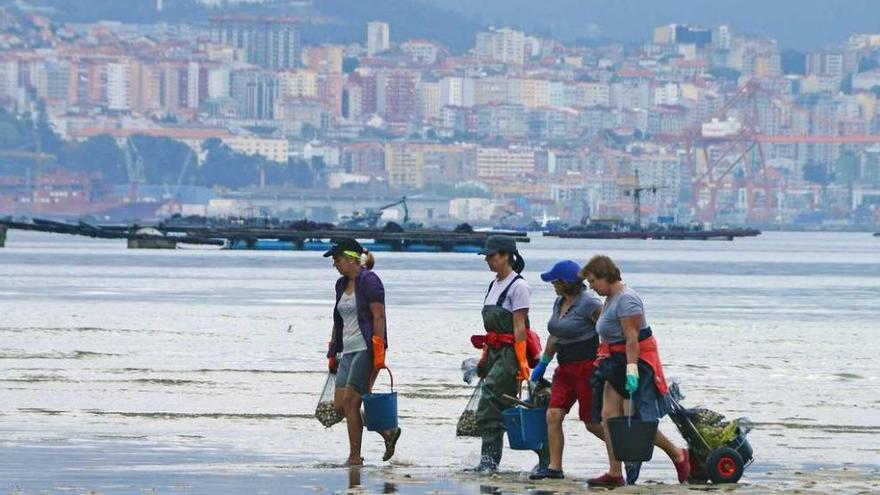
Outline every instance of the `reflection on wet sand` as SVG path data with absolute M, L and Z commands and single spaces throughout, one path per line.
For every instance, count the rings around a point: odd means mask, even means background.
M 348 484 L 350 489 L 357 487 L 361 485 L 361 466 L 348 466 L 348 472 L 349 482 Z

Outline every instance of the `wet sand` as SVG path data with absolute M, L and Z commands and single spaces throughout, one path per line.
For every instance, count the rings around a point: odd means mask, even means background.
M 0 255 L 0 494 L 210 494 L 441 493 L 445 494 L 585 493 L 585 479 L 604 470 L 604 449 L 573 417 L 566 422 L 565 482 L 530 483 L 525 475 L 535 462 L 533 453 L 505 452 L 501 476 L 478 478 L 461 471 L 479 460 L 479 440 L 455 438 L 455 424 L 473 389 L 461 381 L 460 361 L 476 356 L 468 337 L 481 329 L 480 304 L 490 276 L 474 254 L 380 253 L 378 270 L 388 289 L 391 347 L 387 360 L 394 369 L 403 433 L 393 464 L 380 463 L 383 445 L 376 435 L 364 436 L 365 469 L 351 471 L 333 464 L 344 459 L 348 446 L 344 425 L 324 430 L 312 416 L 323 383 L 335 272 L 317 253 L 125 250 L 124 244 L 19 233 Z M 643 470 L 640 486 L 619 493 L 735 492 L 740 493 L 880 493 L 880 395 L 879 334 L 880 258 L 875 238 L 855 234 L 767 233 L 758 238 L 726 243 L 684 242 L 581 242 L 537 237 L 524 248 L 536 322 L 543 326 L 553 302 L 553 289 L 538 282 L 538 272 L 563 257 L 582 261 L 591 253 L 606 252 L 624 265 L 627 279 L 648 300 L 650 320 L 659 335 L 668 379 L 681 379 L 687 407 L 706 406 L 731 418 L 746 416 L 756 425 L 749 437 L 757 458 L 737 487 L 679 486 L 662 451 Z M 681 444 L 672 422 L 664 419 L 659 428 Z
M 439 494 L 547 495 L 592 492 L 602 493 L 606 490 L 588 490 L 584 476 L 570 475 L 568 479 L 537 482 L 529 481 L 525 472 L 503 471 L 493 475 L 477 475 L 456 469 L 422 468 L 399 463 L 352 468 L 329 464 L 305 466 L 296 458 L 236 452 L 220 448 L 194 449 L 173 445 L 160 446 L 133 441 L 81 442 L 74 440 L 60 440 L 55 444 L 24 445 L 3 440 L 0 447 L 0 493 L 19 495 L 58 493 L 96 494 L 188 494 L 192 495 L 273 494 L 399 494 L 404 495 Z M 739 494 L 880 494 L 880 466 L 811 466 L 798 469 L 767 470 L 763 469 L 751 468 L 738 485 L 681 485 L 653 480 L 647 476 L 636 486 L 617 489 L 613 493 L 634 494 L 734 493 Z

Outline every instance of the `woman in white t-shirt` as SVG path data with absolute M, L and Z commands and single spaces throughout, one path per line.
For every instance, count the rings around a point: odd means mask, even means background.
M 497 470 L 502 454 L 504 426 L 501 412 L 510 406 L 502 399 L 502 395 L 516 396 L 519 385 L 530 376 L 527 354 L 527 342 L 528 314 L 530 303 L 530 288 L 520 274 L 526 264 L 517 249 L 515 239 L 508 236 L 495 235 L 488 238 L 485 247 L 480 253 L 484 256 L 489 269 L 496 274 L 485 297 L 482 312 L 483 323 L 486 333 L 482 357 L 478 366 L 478 372 L 483 379 L 482 392 L 476 414 L 482 440 L 480 464 L 474 469 L 479 472 L 493 472 Z M 539 459 L 537 470 L 549 466 L 549 451 L 546 446 L 537 452 Z

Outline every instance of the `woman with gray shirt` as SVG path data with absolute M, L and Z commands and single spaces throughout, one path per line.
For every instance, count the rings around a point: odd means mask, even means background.
M 593 418 L 593 392 L 589 383 L 593 370 L 599 339 L 595 325 L 601 310 L 602 302 L 588 292 L 579 275 L 580 266 L 570 259 L 556 263 L 548 272 L 541 274 L 542 280 L 552 283 L 557 295 L 548 325 L 549 337 L 547 346 L 539 364 L 533 369 L 531 381 L 540 381 L 555 352 L 558 365 L 553 376 L 550 403 L 547 411 L 548 437 L 550 456 L 550 466 L 535 471 L 529 479 L 563 479 L 562 458 L 564 439 L 562 424 L 564 418 L 576 401 L 579 406 L 579 418 L 585 425 L 587 430 L 599 438 L 603 438 L 602 425 Z
M 624 415 L 625 400 L 632 402 L 630 407 L 635 417 L 645 420 L 658 420 L 668 412 L 667 401 L 668 386 L 664 375 L 657 342 L 647 321 L 643 302 L 638 293 L 623 283 L 619 268 L 608 256 L 596 255 L 582 268 L 581 275 L 598 294 L 606 297 L 602 311 L 596 327 L 601 341 L 592 384 L 597 387 L 602 387 L 602 409 L 601 416 L 606 429 L 606 439 L 610 438 L 607 428 L 607 419 Z M 668 454 L 674 465 L 680 483 L 686 482 L 690 474 L 689 451 L 676 445 L 658 430 L 654 443 Z M 615 458 L 610 442 L 606 442 L 610 470 L 599 477 L 588 479 L 588 485 L 611 488 L 625 484 L 620 462 Z

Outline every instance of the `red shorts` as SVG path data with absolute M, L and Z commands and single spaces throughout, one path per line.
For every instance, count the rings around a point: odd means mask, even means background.
M 563 409 L 567 414 L 576 401 L 578 403 L 580 420 L 586 422 L 593 422 L 592 412 L 593 392 L 589 382 L 594 370 L 594 360 L 584 360 L 561 364 L 557 368 L 553 377 L 549 407 Z

